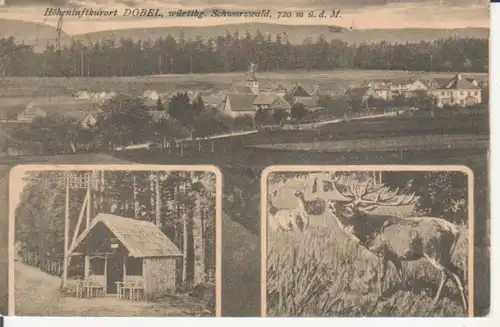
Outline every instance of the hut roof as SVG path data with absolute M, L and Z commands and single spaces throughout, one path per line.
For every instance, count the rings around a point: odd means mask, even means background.
M 73 250 L 83 241 L 96 225 L 103 224 L 110 230 L 129 252 L 129 256 L 137 258 L 152 257 L 163 257 L 182 256 L 180 251 L 166 235 L 153 223 L 146 221 L 123 217 L 111 214 L 99 213 L 93 220 L 89 227 L 78 237 L 72 250 Z
M 232 92 L 237 93 L 247 94 L 251 94 L 253 93 L 250 87 L 246 86 L 238 85 L 233 85 L 232 88 Z
M 232 93 L 234 94 L 227 94 L 227 98 L 230 102 L 231 106 L 231 110 L 237 112 L 237 111 L 241 112 L 246 111 L 253 111 L 253 104 L 258 95 L 254 94 L 237 94 Z

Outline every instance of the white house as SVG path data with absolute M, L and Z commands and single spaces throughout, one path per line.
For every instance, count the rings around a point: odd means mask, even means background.
M 38 117 L 42 117 L 42 118 L 47 116 L 47 113 L 38 107 L 36 107 L 34 103 L 30 102 L 22 112 L 18 114 L 17 120 L 23 122 L 32 123 L 34 119 Z
M 426 96 L 428 94 L 429 88 L 426 84 L 426 83 L 419 79 L 415 79 L 411 84 L 410 83 L 404 91 L 403 89 L 403 94 L 407 97 L 411 98 L 412 97 Z
M 82 128 L 87 129 L 95 126 L 97 122 L 97 113 L 95 110 L 94 112 L 88 111 L 71 111 L 66 113 L 66 116 L 72 118 L 76 120 L 81 124 Z
M 284 110 L 290 113 L 291 109 L 291 106 L 284 98 L 273 92 L 261 92 L 256 98 L 253 103 L 253 105 L 256 111 L 260 109 L 265 110 L 273 110 L 277 109 Z
M 480 103 L 482 102 L 481 94 L 481 90 L 477 83 L 470 79 L 463 77 L 461 73 L 458 73 L 455 77 L 444 84 L 438 86 L 430 92 L 435 99 L 437 106 L 441 108 L 446 105 L 453 106 L 453 105 L 468 106 Z

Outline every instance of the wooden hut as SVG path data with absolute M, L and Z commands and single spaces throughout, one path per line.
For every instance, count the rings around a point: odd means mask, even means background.
M 119 290 L 120 285 L 132 283 L 141 285 L 145 296 L 149 297 L 155 294 L 176 289 L 176 264 L 177 258 L 182 256 L 181 252 L 175 245 L 154 223 L 108 214 L 100 213 L 92 221 L 88 228 L 76 239 L 74 246 L 70 248 L 69 253 L 85 255 L 89 256 L 89 266 L 85 266 L 85 276 L 91 275 L 93 280 L 102 286 L 105 294 L 116 294 Z

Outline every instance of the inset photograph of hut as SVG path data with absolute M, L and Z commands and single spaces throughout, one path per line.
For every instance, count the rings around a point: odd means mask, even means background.
M 284 317 L 314 316 L 321 317 L 472 317 L 474 310 L 474 278 L 482 278 L 474 275 L 474 222 L 485 217 L 474 217 L 473 174 L 467 167 L 461 166 L 275 166 L 267 168 L 262 175 L 261 240 L 262 272 L 261 307 L 263 316 Z
M 16 166 L 10 174 L 10 242 L 11 246 L 9 284 L 10 292 L 9 315 L 22 316 L 220 316 L 220 195 L 221 181 L 220 172 L 213 166 L 33 166 Z

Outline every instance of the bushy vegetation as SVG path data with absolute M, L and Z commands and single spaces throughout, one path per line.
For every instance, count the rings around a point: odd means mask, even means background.
M 450 282 L 436 308 L 430 306 L 440 280 L 439 271 L 425 260 L 404 264 L 404 268 L 412 286 L 412 290 L 403 290 L 396 275 L 394 267 L 390 264 L 386 281 L 386 300 L 378 300 L 377 259 L 353 242 L 347 239 L 330 219 L 323 223 L 317 223 L 303 233 L 276 233 L 268 236 L 267 268 L 267 315 L 272 316 L 394 316 L 436 316 L 440 317 L 464 315 L 460 303 L 460 295 Z M 452 259 L 464 272 L 467 284 L 467 227 L 461 227 L 462 234 Z

